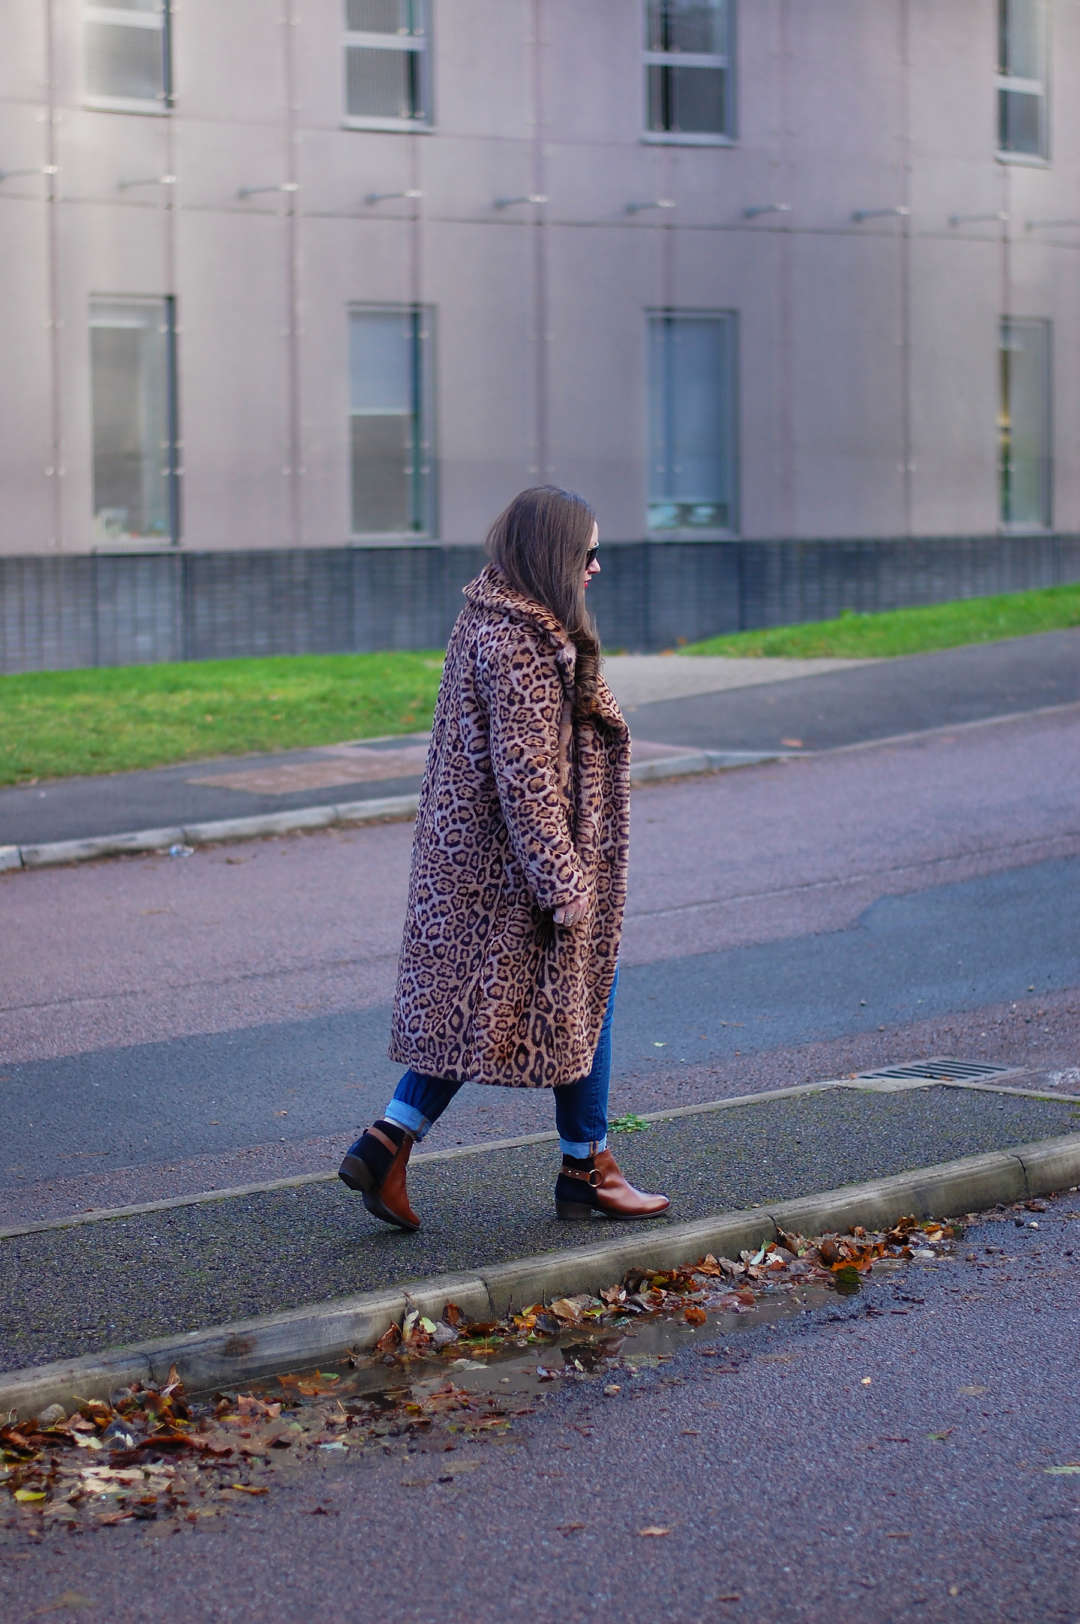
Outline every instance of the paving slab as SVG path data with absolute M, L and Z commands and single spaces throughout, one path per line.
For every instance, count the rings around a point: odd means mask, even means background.
M 961 1158 L 1004 1152 L 1039 1141 L 1062 1140 L 1047 1166 L 1068 1183 L 1080 1179 L 1080 1099 L 934 1084 L 889 1092 L 843 1085 L 797 1089 L 663 1115 L 642 1131 L 615 1136 L 614 1149 L 629 1176 L 645 1188 L 662 1188 L 673 1196 L 668 1217 L 634 1224 L 560 1223 L 551 1202 L 557 1153 L 549 1136 L 417 1157 L 410 1174 L 410 1193 L 424 1225 L 415 1235 L 379 1225 L 335 1177 L 299 1182 L 0 1234 L 0 1370 L 8 1372 L 318 1304 L 331 1311 L 336 1300 L 412 1287 L 444 1275 L 471 1276 L 552 1254 L 611 1245 L 620 1251 L 613 1278 L 626 1266 L 626 1243 L 653 1247 L 665 1228 L 831 1192 L 825 1204 L 808 1209 L 857 1221 L 835 1191 Z M 972 1186 L 989 1200 L 1012 1199 L 1024 1189 L 1019 1162 L 1005 1184 L 983 1181 Z
M 930 653 L 864 663 L 849 669 L 804 675 L 801 680 L 746 686 L 719 694 L 700 694 L 639 704 L 627 711 L 631 730 L 657 740 L 677 739 L 682 746 L 706 750 L 763 752 L 825 750 L 1080 702 L 1080 632 L 1079 628 Z

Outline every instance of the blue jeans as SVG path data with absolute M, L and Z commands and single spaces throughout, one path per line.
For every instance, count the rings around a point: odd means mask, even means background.
M 591 1069 L 588 1075 L 574 1082 L 554 1088 L 555 1115 L 562 1154 L 582 1158 L 607 1148 L 607 1113 L 611 1068 L 611 1030 L 618 973 L 617 968 Z M 427 1076 L 410 1069 L 403 1075 L 384 1114 L 386 1119 L 406 1129 L 418 1140 L 422 1139 L 462 1086 L 461 1082 Z

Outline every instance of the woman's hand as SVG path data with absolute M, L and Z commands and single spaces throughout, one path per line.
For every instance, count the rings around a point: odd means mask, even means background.
M 582 920 L 588 912 L 588 900 L 583 898 L 578 900 L 555 908 L 552 915 L 555 924 L 563 926 L 573 926 Z

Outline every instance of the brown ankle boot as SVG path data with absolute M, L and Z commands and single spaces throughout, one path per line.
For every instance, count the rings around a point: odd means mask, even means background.
M 605 1216 L 620 1218 L 646 1218 L 658 1216 L 670 1206 L 669 1198 L 662 1194 L 651 1194 L 639 1191 L 626 1180 L 609 1150 L 604 1150 L 591 1158 L 588 1167 L 577 1167 L 565 1158 L 557 1180 L 555 1196 L 557 1217 L 564 1219 L 587 1219 L 596 1211 Z
M 350 1188 L 361 1191 L 366 1209 L 381 1220 L 412 1232 L 420 1227 L 420 1221 L 411 1208 L 406 1187 L 406 1169 L 413 1142 L 412 1136 L 405 1131 L 399 1145 L 376 1124 L 369 1128 L 343 1160 L 338 1174 Z

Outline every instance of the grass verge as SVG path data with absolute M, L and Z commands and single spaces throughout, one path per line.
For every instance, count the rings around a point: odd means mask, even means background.
M 223 755 L 278 751 L 427 729 L 442 669 L 441 652 L 291 656 L 0 675 L 0 785 L 130 770 Z M 877 614 L 846 613 L 837 619 L 713 638 L 681 649 L 685 655 L 718 654 L 751 657 L 890 657 L 1080 625 L 1080 583 L 1072 585 Z
M 442 668 L 442 653 L 395 653 L 275 657 L 17 674 L 0 677 L 0 783 L 9 785 L 65 776 L 108 773 L 222 755 L 282 750 L 427 729 L 430 722 Z
M 893 657 L 1080 626 L 1080 583 L 1063 586 L 879 613 L 846 613 L 834 619 L 715 637 L 684 647 L 680 652 L 690 655 L 726 655 L 742 657 L 845 658 Z

